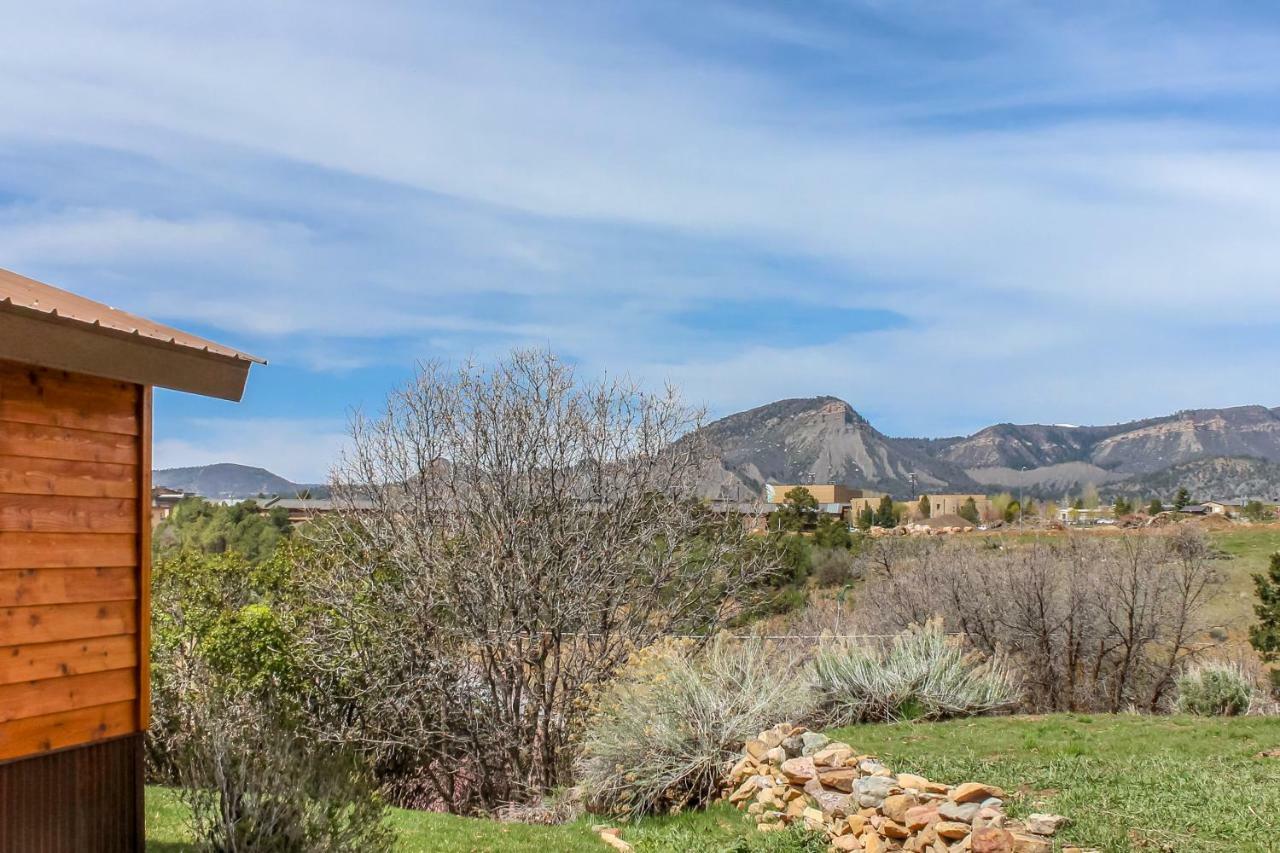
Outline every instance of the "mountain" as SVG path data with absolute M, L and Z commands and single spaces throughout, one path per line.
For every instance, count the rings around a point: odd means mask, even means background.
M 1186 488 L 1196 500 L 1213 498 L 1226 500 L 1257 498 L 1280 503 L 1280 463 L 1249 457 L 1210 457 L 1174 465 L 1157 472 L 1136 477 L 1118 484 L 1109 490 L 1136 497 L 1171 496 L 1180 488 Z
M 301 491 L 309 490 L 315 493 L 320 487 L 294 483 L 265 469 L 230 463 L 219 463 L 205 466 L 165 469 L 153 471 L 153 485 L 194 493 L 204 497 L 218 499 L 255 497 L 259 495 L 294 495 Z
M 920 491 L 977 486 L 960 467 L 943 459 L 930 457 L 911 444 L 882 435 L 846 402 L 832 396 L 783 400 L 723 418 L 705 427 L 702 433 L 718 454 L 718 462 L 705 477 L 704 491 L 724 497 L 761 495 L 765 483 L 833 482 L 906 494 L 910 491 L 910 474 L 915 473 Z
M 886 491 L 901 497 L 910 493 L 910 473 L 916 474 L 917 490 L 990 491 L 1021 488 L 1036 496 L 1059 496 L 1091 484 L 1115 493 L 1144 488 L 1154 490 L 1165 481 L 1155 475 L 1163 472 L 1190 477 L 1203 493 L 1225 496 L 1270 495 L 1271 470 L 1242 467 L 1241 457 L 1265 464 L 1280 463 L 1280 410 L 1257 406 L 1188 410 L 1167 416 L 1103 426 L 997 424 L 970 435 L 938 439 L 894 438 L 879 432 L 846 402 L 832 397 L 783 400 L 726 417 L 703 428 L 720 457 L 704 481 L 705 493 L 725 497 L 760 495 L 766 482 L 831 482 Z M 1177 467 L 1194 462 L 1204 463 L 1185 469 Z

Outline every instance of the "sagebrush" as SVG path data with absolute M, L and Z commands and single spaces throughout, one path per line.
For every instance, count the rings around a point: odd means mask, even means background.
M 719 637 L 700 651 L 686 643 L 668 641 L 640 654 L 601 693 L 585 732 L 578 766 L 578 783 L 592 808 L 633 817 L 703 805 L 715 793 L 719 783 L 747 740 L 781 720 L 802 718 L 810 704 L 807 688 L 790 658 L 761 639 Z
M 1248 712 L 1255 696 L 1255 685 L 1253 680 L 1241 665 L 1228 662 L 1215 661 L 1191 666 L 1177 681 L 1177 708 L 1184 713 L 1208 716 L 1239 716 Z
M 935 720 L 986 713 L 1014 705 L 1018 697 L 1018 681 L 1000 656 L 987 657 L 966 651 L 958 640 L 947 637 L 938 621 L 900 633 L 887 645 L 861 640 L 830 640 L 821 647 L 810 665 L 816 705 L 824 723 L 835 725 L 915 719 Z

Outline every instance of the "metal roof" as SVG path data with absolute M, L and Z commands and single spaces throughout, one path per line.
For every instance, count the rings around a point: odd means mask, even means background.
M 0 309 L 16 308 L 26 312 L 37 312 L 52 320 L 143 337 L 165 344 L 265 365 L 265 360 L 188 333 L 154 322 L 4 269 L 0 268 Z

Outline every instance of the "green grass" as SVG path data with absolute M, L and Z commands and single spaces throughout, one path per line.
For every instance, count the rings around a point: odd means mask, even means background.
M 1068 840 L 1108 851 L 1280 851 L 1280 759 L 1254 757 L 1262 750 L 1280 747 L 1280 718 L 1218 719 L 1092 715 L 1056 715 L 1047 717 L 989 718 L 933 724 L 905 724 L 851 727 L 830 733 L 863 751 L 877 754 L 898 772 L 914 772 L 944 782 L 985 781 L 1005 788 L 1011 794 L 1009 809 L 1014 815 L 1045 810 L 1067 815 L 1075 822 L 1062 834 Z
M 1255 589 L 1252 580 L 1252 574 L 1265 572 L 1272 554 L 1280 551 L 1280 525 L 1268 524 L 1212 533 L 1211 539 L 1215 546 L 1232 556 L 1231 560 L 1219 563 L 1224 575 L 1224 583 L 1221 595 L 1211 609 L 1210 613 L 1237 636 L 1245 636 L 1248 627 L 1254 620 Z
M 610 850 L 591 829 L 593 825 L 608 821 L 590 817 L 562 826 L 533 826 L 425 812 L 392 809 L 389 820 L 399 836 L 401 850 L 411 853 L 478 853 L 482 851 L 503 851 L 507 853 L 606 853 Z M 722 804 L 703 812 L 647 819 L 636 825 L 621 824 L 624 838 L 640 853 L 817 853 L 827 845 L 797 833 L 761 833 L 737 811 Z M 186 810 L 173 790 L 149 786 L 146 798 L 148 853 L 177 853 L 194 849 L 184 823 Z
M 1009 808 L 1014 815 L 1046 810 L 1067 815 L 1075 822 L 1062 834 L 1068 840 L 1109 851 L 1196 851 L 1206 853 L 1280 850 L 1280 759 L 1255 757 L 1260 751 L 1280 747 L 1280 718 L 1220 719 L 1093 715 L 1056 715 L 1045 717 L 988 718 L 940 723 L 854 726 L 831 733 L 862 751 L 877 754 L 897 771 L 918 773 L 942 782 L 983 781 L 1002 786 L 1010 793 Z M 526 826 L 395 809 L 390 816 L 405 851 L 505 851 L 543 853 L 609 850 L 591 831 L 592 818 L 557 827 Z M 801 838 L 755 833 L 752 825 L 735 811 L 721 805 L 706 812 L 646 820 L 624 828 L 623 836 L 641 853 L 799 853 L 808 849 Z M 152 787 L 147 794 L 148 851 L 174 853 L 191 849 L 183 825 L 183 808 L 172 791 Z

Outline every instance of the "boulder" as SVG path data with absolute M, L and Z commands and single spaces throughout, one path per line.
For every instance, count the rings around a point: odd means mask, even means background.
M 983 827 L 974 830 L 971 837 L 971 847 L 972 853 L 1014 853 L 1014 840 L 1012 835 L 1004 829 L 993 827 Z

